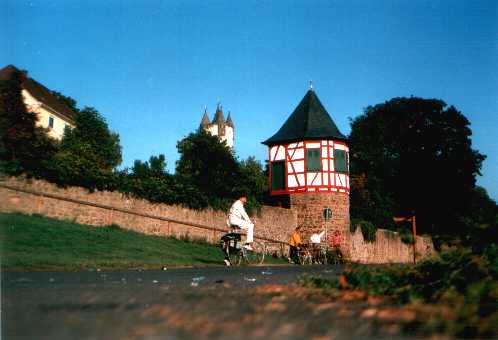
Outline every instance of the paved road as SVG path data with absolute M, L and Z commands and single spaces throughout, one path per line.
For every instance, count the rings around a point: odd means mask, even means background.
M 390 329 L 372 330 L 370 323 L 359 323 L 357 317 L 366 306 L 360 304 L 335 301 L 329 296 L 309 292 L 293 285 L 299 275 L 304 273 L 318 274 L 326 278 L 333 278 L 340 272 L 339 267 L 303 266 L 264 267 L 166 269 L 165 271 L 135 271 L 113 272 L 96 271 L 69 273 L 2 273 L 2 339 L 176 339 L 209 338 L 223 339 L 270 338 L 300 339 L 307 338 L 339 338 L 376 337 L 386 335 L 392 338 L 398 333 Z

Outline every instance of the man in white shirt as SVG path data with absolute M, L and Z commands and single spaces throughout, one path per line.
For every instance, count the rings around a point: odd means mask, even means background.
M 247 230 L 246 245 L 243 247 L 249 250 L 253 250 L 251 244 L 253 241 L 253 237 L 254 225 L 251 221 L 244 208 L 244 203 L 246 203 L 248 199 L 244 196 L 241 196 L 238 200 L 233 203 L 230 209 L 228 219 L 229 224 L 237 226 L 242 229 Z
M 319 244 L 321 243 L 321 239 L 323 236 L 325 232 L 325 231 L 320 232 L 322 233 L 313 233 L 315 234 L 311 235 L 310 240 L 312 244 Z

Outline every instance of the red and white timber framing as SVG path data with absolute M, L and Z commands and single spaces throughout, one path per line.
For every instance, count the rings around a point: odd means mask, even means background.
M 349 167 L 349 147 L 343 142 L 331 140 L 316 140 L 314 141 L 305 141 L 287 144 L 270 146 L 269 150 L 270 190 L 271 195 L 277 195 L 294 193 L 315 192 L 340 192 L 349 194 L 350 188 L 349 177 L 348 173 L 334 171 L 334 150 L 345 150 L 348 158 L 347 163 Z M 285 190 L 272 190 L 271 185 L 272 182 L 271 163 L 278 161 L 285 161 Z M 320 149 L 321 161 L 321 171 L 317 172 L 307 172 L 306 155 L 306 149 Z

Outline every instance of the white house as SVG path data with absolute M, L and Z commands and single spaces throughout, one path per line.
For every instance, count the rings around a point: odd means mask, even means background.
M 10 79 L 13 73 L 17 71 L 20 72 L 22 79 L 21 85 L 22 89 L 22 96 L 25 104 L 28 111 L 36 113 L 37 117 L 37 125 L 49 129 L 49 136 L 58 140 L 62 138 L 65 128 L 70 128 L 74 127 L 75 112 L 62 101 L 50 90 L 27 75 L 27 73 L 19 70 L 14 65 L 9 65 L 0 70 L 0 80 L 6 80 Z

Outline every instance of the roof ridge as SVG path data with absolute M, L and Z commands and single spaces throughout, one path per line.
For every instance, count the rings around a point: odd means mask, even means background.
M 313 89 L 309 89 L 292 113 L 278 131 L 271 137 L 263 142 L 263 144 L 270 145 L 281 143 L 303 140 L 333 139 L 338 140 L 346 140 L 346 136 L 341 133 Z
M 74 119 L 76 113 L 67 105 L 56 96 L 53 91 L 29 76 L 26 71 L 20 70 L 15 66 L 10 64 L 0 70 L 0 74 L 4 77 L 10 77 L 11 73 L 17 71 L 22 74 L 22 78 L 21 87 L 27 91 L 35 98 L 43 104 L 47 106 L 56 112 L 70 119 Z

